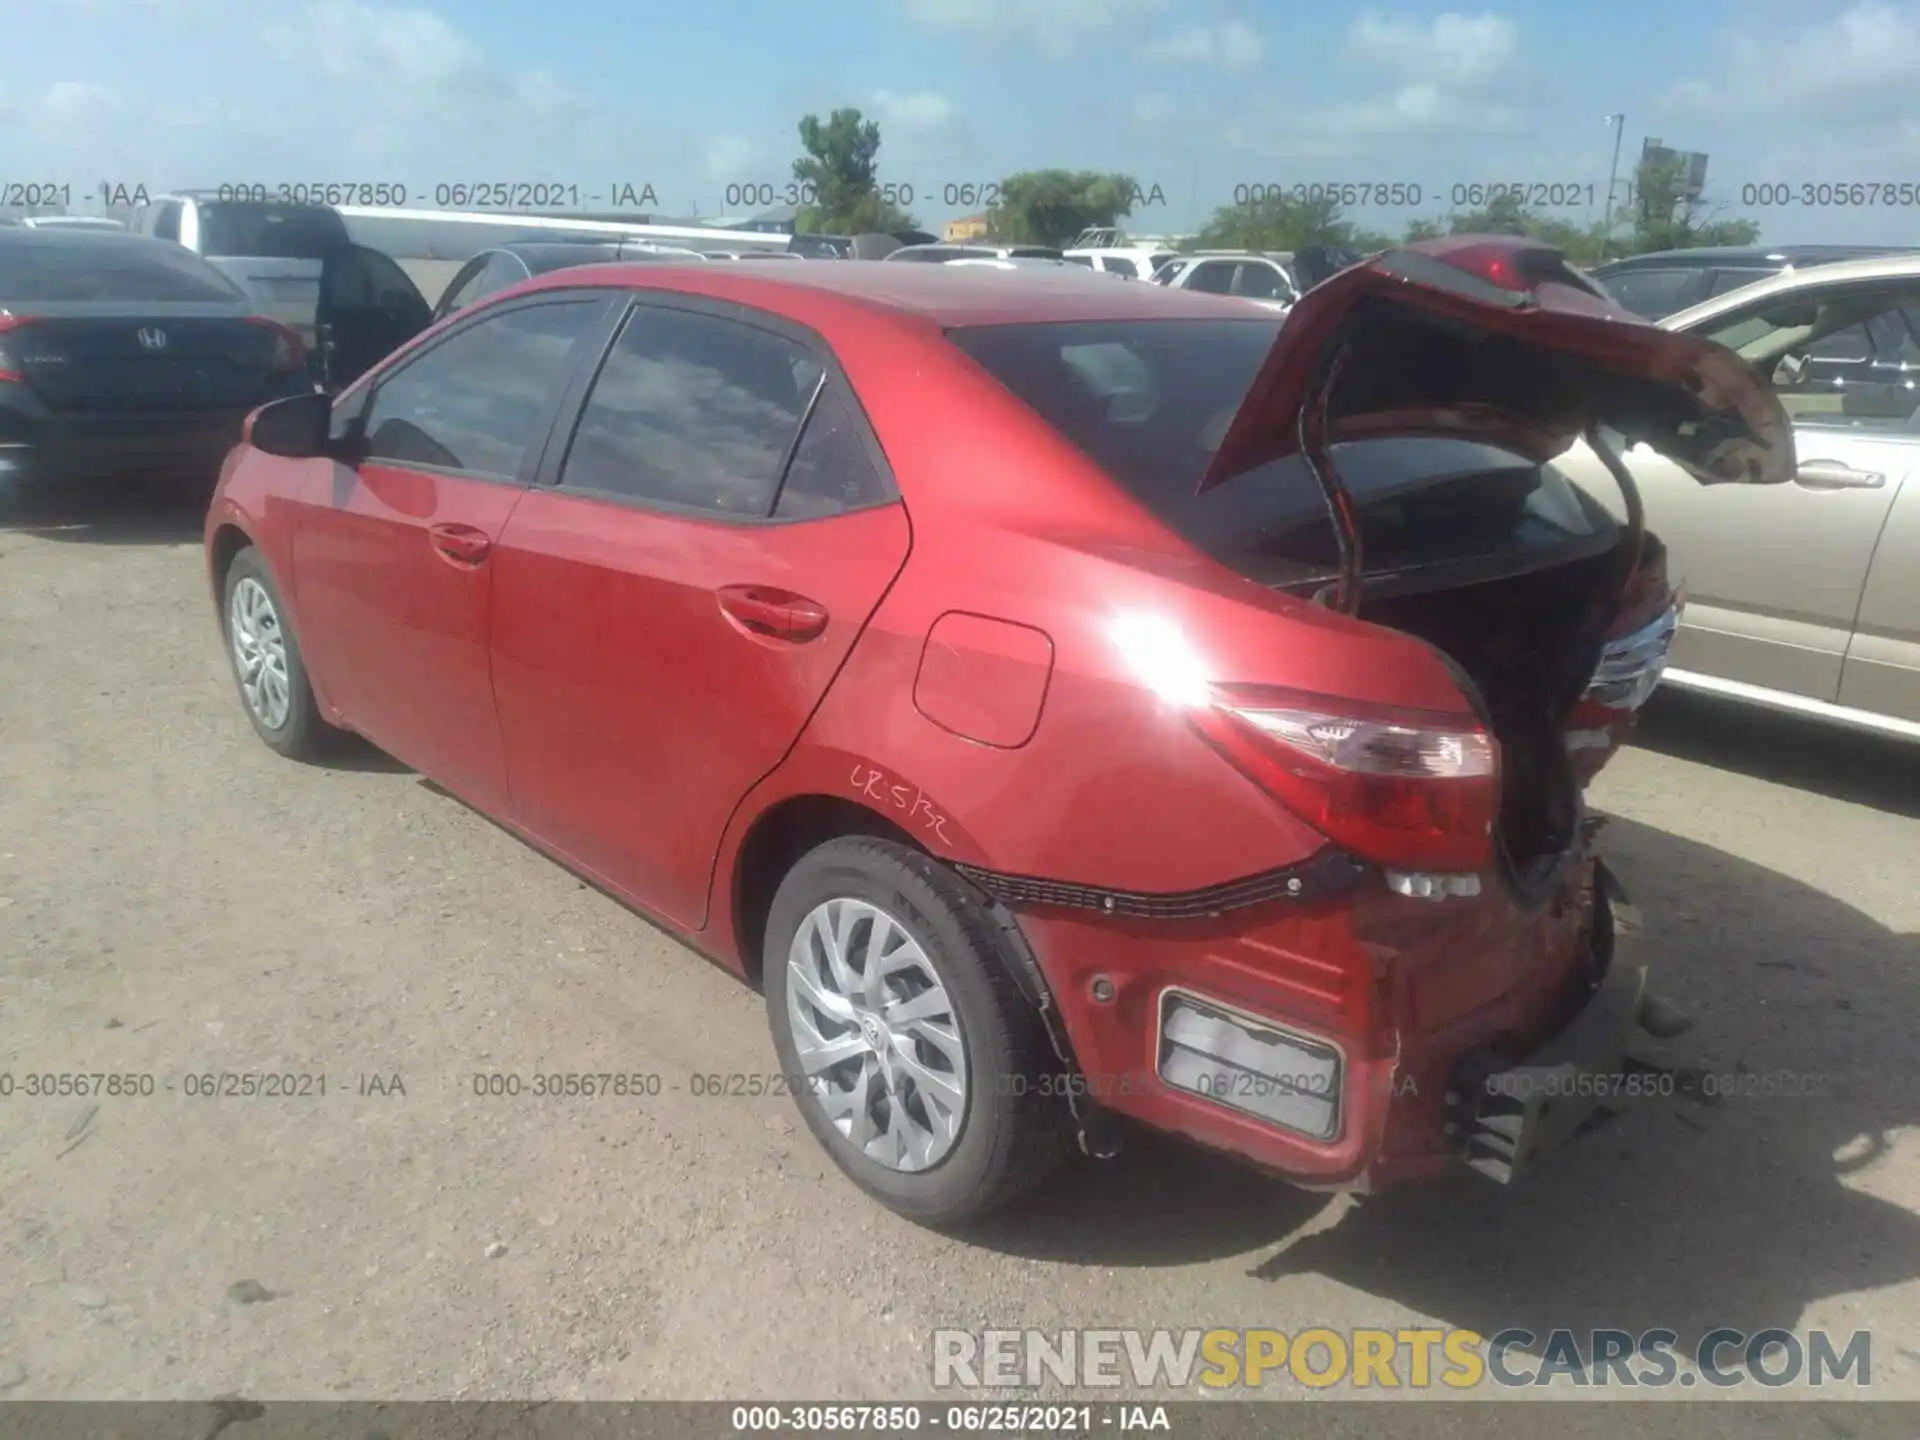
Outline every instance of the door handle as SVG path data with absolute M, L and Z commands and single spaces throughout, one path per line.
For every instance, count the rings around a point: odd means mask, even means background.
M 1795 483 L 1809 489 L 1822 490 L 1857 489 L 1876 489 L 1885 487 L 1886 477 L 1881 473 L 1858 470 L 1836 461 L 1818 460 L 1800 463 L 1794 477 Z
M 444 557 L 462 564 L 472 566 L 482 563 L 490 552 L 492 542 L 486 534 L 474 527 L 456 523 L 442 523 L 430 527 L 429 534 L 434 548 Z
M 717 598 L 722 612 L 740 628 L 753 635 L 799 642 L 812 640 L 824 632 L 828 622 L 827 612 L 815 602 L 791 592 L 772 587 L 753 585 L 733 585 L 719 590 Z

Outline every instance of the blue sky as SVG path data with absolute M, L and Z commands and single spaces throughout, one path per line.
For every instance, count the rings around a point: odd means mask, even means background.
M 0 83 L 0 183 L 178 185 L 387 181 L 426 197 L 442 182 L 549 181 L 605 197 L 612 182 L 654 186 L 662 211 L 713 214 L 742 209 L 727 187 L 788 182 L 798 116 L 853 104 L 883 124 L 882 178 L 914 190 L 913 213 L 930 224 L 972 208 L 962 188 L 1040 164 L 1124 170 L 1166 197 L 1132 222 L 1140 230 L 1184 228 L 1250 183 L 1370 182 L 1420 187 L 1420 206 L 1362 209 L 1355 217 L 1383 228 L 1448 209 L 1453 186 L 1500 181 L 1557 186 L 1569 219 L 1603 202 L 1613 137 L 1604 116 L 1625 112 L 1623 171 L 1647 135 L 1711 154 L 1707 193 L 1730 213 L 1755 213 L 1768 241 L 1920 241 L 1920 206 L 1743 206 L 1743 190 L 1759 182 L 1920 184 L 1920 4 L 1618 0 L 1608 7 L 1540 3 L 1352 8 L 1208 0 L 731 0 L 722 3 L 482 0 L 0 0 L 9 56 Z

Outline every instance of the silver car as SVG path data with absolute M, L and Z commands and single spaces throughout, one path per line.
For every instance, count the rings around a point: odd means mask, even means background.
M 1647 523 L 1668 545 L 1670 573 L 1687 587 L 1689 601 L 1665 677 L 1669 684 L 1920 740 L 1920 255 L 1850 261 L 1795 270 L 1703 302 L 1658 323 L 1724 343 L 1771 377 L 1794 426 L 1798 476 L 1784 486 L 1701 485 L 1640 445 L 1623 452 L 1646 505 Z M 1614 505 L 1617 492 L 1596 455 L 1580 444 L 1555 463 L 1597 498 Z

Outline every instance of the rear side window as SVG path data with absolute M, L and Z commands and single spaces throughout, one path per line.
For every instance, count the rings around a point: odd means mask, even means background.
M 232 202 L 202 203 L 199 208 L 199 253 L 212 257 L 323 259 L 331 249 L 350 242 L 345 223 L 335 211 L 323 207 Z
M 1225 261 L 1200 262 L 1190 273 L 1185 283 L 1185 288 L 1206 293 L 1231 294 L 1236 268 L 1235 262 Z
M 1095 268 L 1093 257 L 1082 255 L 1078 256 L 1069 255 L 1064 257 L 1068 262 L 1089 269 Z
M 1610 296 L 1625 308 L 1648 319 L 1659 319 L 1691 304 L 1698 298 L 1704 272 L 1691 268 L 1631 270 L 1606 277 L 1601 282 Z
M 1193 545 L 1265 584 L 1294 585 L 1330 579 L 1338 564 L 1337 548 L 1320 489 L 1300 457 L 1286 456 L 1197 495 L 1198 485 L 1278 333 L 1279 317 L 1269 321 L 1236 319 L 1012 325 L 955 329 L 948 336 L 1137 500 Z M 1358 508 L 1370 574 L 1451 560 L 1550 550 L 1610 536 L 1614 522 L 1555 471 L 1482 444 L 1424 438 L 1357 441 L 1334 447 L 1341 475 Z
M 777 519 L 815 518 L 888 502 L 895 498 L 891 484 L 876 467 L 865 444 L 864 428 L 841 380 L 829 378 L 813 408 L 781 487 L 774 513 Z
M 1250 298 L 1271 299 L 1291 298 L 1291 287 L 1286 285 L 1279 271 L 1273 265 L 1262 262 L 1244 262 L 1240 267 L 1234 294 Z
M 245 294 L 218 270 L 179 246 L 144 240 L 105 244 L 81 237 L 0 247 L 0 302 L 39 303 L 78 302 L 238 302 Z
M 1108 271 L 1119 274 L 1127 278 L 1139 278 L 1139 272 L 1133 261 L 1126 257 L 1111 256 L 1106 258 L 1105 267 Z
M 825 371 L 802 346 L 763 329 L 721 317 L 667 308 L 641 308 L 629 319 L 589 392 L 559 481 L 563 487 L 727 515 L 765 518 L 771 513 L 782 470 L 805 412 Z
M 595 299 L 515 307 L 478 320 L 400 368 L 376 389 L 365 422 L 369 459 L 511 480 L 519 476 L 530 453 L 544 439 L 559 390 L 568 373 L 575 345 L 590 332 L 601 307 Z

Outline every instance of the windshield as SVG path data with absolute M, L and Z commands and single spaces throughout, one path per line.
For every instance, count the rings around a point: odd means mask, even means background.
M 98 244 L 76 238 L 64 242 L 0 246 L 0 304 L 107 302 L 240 302 L 246 297 L 224 274 L 189 252 L 160 242 L 129 240 L 123 243 Z
M 347 229 L 337 213 L 325 207 L 226 202 L 200 204 L 200 253 L 209 257 L 321 259 L 333 248 L 348 241 Z
M 1278 319 L 1012 325 L 955 329 L 949 338 L 1165 523 L 1204 551 L 1269 585 L 1319 584 L 1334 575 L 1339 555 L 1322 491 L 1297 454 L 1252 470 L 1198 495 L 1198 485 L 1279 332 Z M 1438 564 L 1557 553 L 1569 546 L 1610 543 L 1615 523 L 1554 469 L 1479 443 L 1422 438 L 1366 440 L 1333 447 L 1339 474 L 1359 510 L 1370 575 Z

